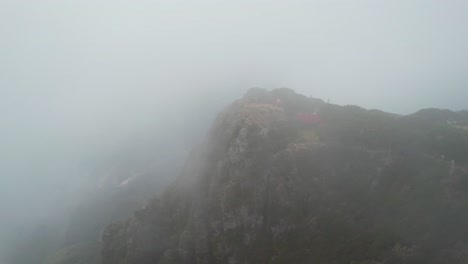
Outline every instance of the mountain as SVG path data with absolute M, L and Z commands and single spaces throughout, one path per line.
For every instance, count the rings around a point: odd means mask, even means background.
M 270 91 L 252 88 L 242 99 L 237 100 L 218 116 L 205 142 L 192 152 L 180 176 L 160 195 L 125 221 L 109 225 L 103 235 L 102 264 L 159 264 L 271 263 L 384 264 L 401 263 L 468 263 L 468 234 L 465 227 L 468 222 L 468 133 L 457 126 L 441 122 L 419 122 L 420 113 L 408 116 L 399 116 L 376 110 L 367 110 L 357 106 L 339 106 L 297 94 L 289 89 L 283 88 Z
M 420 122 L 426 122 L 443 125 L 448 124 L 461 127 L 468 127 L 468 111 L 464 110 L 455 112 L 447 109 L 441 109 L 429 108 L 427 109 L 423 109 L 411 115 L 406 117 L 416 120 Z

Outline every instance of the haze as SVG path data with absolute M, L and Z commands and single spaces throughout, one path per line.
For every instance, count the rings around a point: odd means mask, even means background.
M 454 110 L 466 109 L 468 65 L 468 3 L 464 1 L 373 1 L 369 0 L 355 1 L 273 1 L 118 1 L 0 0 L 0 212 L 0 236 L 8 243 L 12 231 L 38 221 L 45 221 L 67 210 L 96 185 L 90 172 L 116 153 L 143 154 L 151 146 L 156 147 L 151 154 L 153 162 L 181 162 L 189 150 L 202 139 L 216 113 L 252 86 L 267 88 L 290 87 L 301 93 L 340 104 L 354 104 L 401 114 L 405 114 L 429 107 L 446 108 Z

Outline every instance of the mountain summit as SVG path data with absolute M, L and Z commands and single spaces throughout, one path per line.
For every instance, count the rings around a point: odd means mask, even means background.
M 468 263 L 468 236 L 465 231 L 468 220 L 468 134 L 461 124 L 453 125 L 449 122 L 419 122 L 419 115 L 399 116 L 375 110 L 368 110 L 355 106 L 338 106 L 297 94 L 292 90 L 284 88 L 268 91 L 254 88 L 241 99 L 236 101 L 218 116 L 205 142 L 193 151 L 178 179 L 162 194 L 125 222 L 111 225 L 104 231 L 102 254 L 104 264 L 150 264 L 285 263 L 351 263 L 355 264 L 402 263 Z

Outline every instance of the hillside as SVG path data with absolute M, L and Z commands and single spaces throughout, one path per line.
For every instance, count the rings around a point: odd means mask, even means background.
M 441 125 L 445 124 L 463 126 L 468 126 L 468 111 L 465 110 L 456 112 L 450 110 L 444 109 L 440 109 L 431 108 L 427 109 L 423 109 L 407 117 L 411 118 L 416 119 L 422 122 L 436 123 Z
M 296 94 L 291 90 L 283 88 L 271 91 L 252 89 L 218 116 L 204 144 L 194 150 L 179 178 L 162 194 L 126 221 L 110 225 L 103 235 L 102 259 L 104 264 L 205 263 L 351 263 L 355 264 L 402 263 L 468 263 L 468 236 L 465 231 L 468 220 L 468 132 L 447 122 L 420 121 L 418 114 L 403 117 L 375 110 L 368 110 L 355 106 L 338 106 Z

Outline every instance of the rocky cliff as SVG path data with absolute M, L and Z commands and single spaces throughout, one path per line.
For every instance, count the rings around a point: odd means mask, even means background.
M 104 264 L 192 263 L 197 264 L 234 263 L 468 263 L 468 236 L 465 231 L 468 220 L 468 166 L 468 136 L 465 130 L 449 126 L 412 124 L 411 118 L 404 118 L 374 110 L 369 111 L 355 106 L 340 107 L 297 94 L 287 88 L 270 91 L 252 89 L 218 116 L 205 143 L 193 151 L 181 175 L 164 193 L 124 222 L 110 225 L 103 235 L 102 255 Z M 320 116 L 313 122 L 305 122 L 297 117 L 298 113 Z

